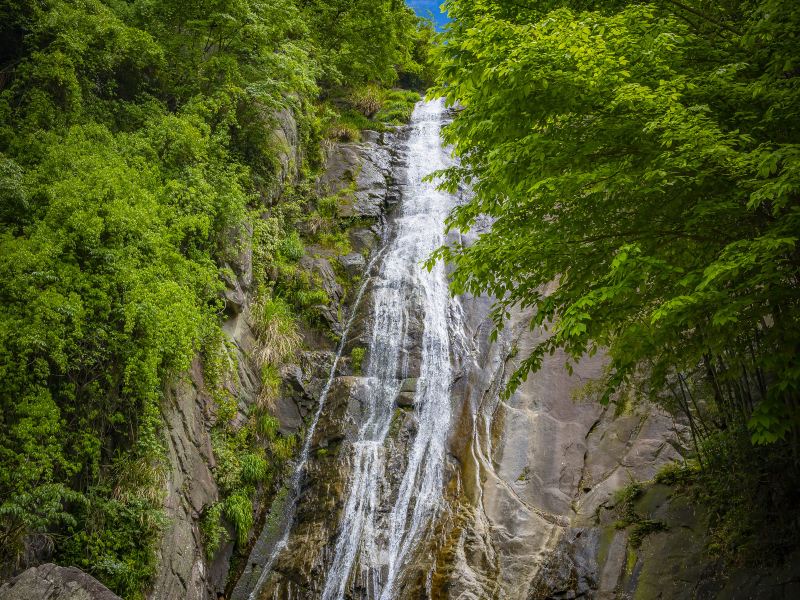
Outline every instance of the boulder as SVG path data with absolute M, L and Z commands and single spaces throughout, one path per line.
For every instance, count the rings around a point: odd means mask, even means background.
M 29 568 L 0 587 L 0 600 L 122 600 L 117 595 L 91 576 L 76 567 L 63 567 L 50 563 L 35 567 Z
M 338 262 L 344 270 L 347 275 L 352 278 L 360 275 L 363 271 L 366 265 L 366 261 L 363 255 L 357 252 L 354 252 L 337 258 Z
M 418 378 L 407 378 L 402 381 L 398 395 L 395 401 L 398 406 L 404 408 L 414 407 Z

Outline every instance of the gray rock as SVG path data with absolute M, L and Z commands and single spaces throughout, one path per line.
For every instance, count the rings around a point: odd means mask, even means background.
M 297 125 L 293 113 L 290 109 L 284 108 L 273 115 L 276 125 L 272 132 L 272 141 L 276 151 L 276 156 L 280 165 L 277 180 L 278 187 L 275 192 L 277 196 L 283 184 L 296 178 L 298 167 L 302 163 L 301 148 L 299 142 Z
M 343 195 L 339 211 L 341 217 L 365 217 L 376 218 L 382 216 L 385 210 L 387 199 L 390 195 L 391 166 L 392 158 L 384 136 L 368 136 L 370 141 L 363 143 L 336 144 L 327 155 L 325 170 L 317 182 L 318 191 L 323 194 L 338 194 L 353 188 L 354 192 Z
M 377 131 L 369 130 L 363 130 L 361 133 L 362 141 L 369 142 L 375 144 L 383 144 L 383 133 Z
M 352 278 L 360 275 L 363 271 L 366 265 L 366 261 L 363 255 L 357 252 L 351 252 L 353 253 L 338 257 L 338 261 L 348 276 Z
M 372 229 L 364 228 L 358 228 L 350 231 L 350 241 L 353 248 L 356 252 L 363 253 L 368 252 L 375 248 L 380 237 Z
M 402 381 L 400 389 L 401 392 L 407 392 L 412 393 L 416 392 L 418 382 L 418 378 L 406 378 Z
M 223 279 L 226 284 L 226 288 L 224 292 L 225 306 L 226 313 L 231 316 L 237 315 L 243 312 L 247 301 L 247 297 L 238 279 L 230 277 L 229 274 L 223 274 Z
M 398 406 L 404 408 L 409 408 L 414 406 L 415 402 L 415 395 L 413 392 L 401 391 L 398 395 L 395 401 Z
M 397 405 L 402 408 L 409 408 L 414 406 L 415 402 L 415 398 L 418 379 L 416 378 L 407 378 L 402 381 L 398 395 L 395 401 Z
M 341 301 L 343 295 L 343 291 L 341 286 L 337 280 L 335 272 L 327 258 L 323 256 L 307 256 L 302 257 L 300 262 L 301 266 L 309 271 L 319 278 L 322 288 L 331 300 L 336 304 Z
M 50 563 L 32 567 L 0 586 L 0 600 L 121 600 L 118 596 L 94 578 L 77 568 L 73 567 L 63 567 Z
M 159 566 L 150 597 L 154 599 L 175 598 L 190 600 L 204 600 L 223 584 L 227 571 L 232 547 L 229 543 L 219 552 L 216 560 L 210 564 L 205 560 L 201 534 L 196 524 L 204 508 L 218 500 L 219 493 L 211 470 L 215 463 L 210 441 L 210 429 L 214 419 L 214 405 L 201 391 L 204 387 L 201 366 L 197 360 L 193 363 L 189 376 L 171 386 L 162 411 L 165 424 L 167 453 L 169 465 L 165 505 L 168 521 L 158 552 Z

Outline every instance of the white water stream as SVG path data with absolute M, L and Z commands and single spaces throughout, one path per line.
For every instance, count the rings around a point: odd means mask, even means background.
M 343 600 L 349 582 L 357 580 L 369 600 L 391 600 L 407 560 L 428 531 L 442 504 L 447 439 L 452 412 L 450 386 L 453 379 L 450 335 L 457 323 L 450 323 L 453 312 L 443 264 L 439 263 L 429 272 L 422 264 L 444 240 L 444 221 L 455 203 L 455 198 L 436 189 L 436 184 L 421 181 L 427 174 L 452 164 L 449 152 L 441 146 L 440 131 L 446 115 L 443 100 L 418 103 L 411 120 L 406 145 L 407 164 L 397 175 L 403 191 L 401 203 L 393 220 L 391 240 L 369 263 L 367 275 L 379 264 L 375 278 L 365 277 L 357 298 L 289 485 L 289 497 L 280 524 L 282 535 L 273 541 L 265 526 L 232 597 L 256 600 L 276 560 L 289 541 L 313 436 L 324 407 L 348 333 L 368 281 L 372 297 L 369 339 L 365 372 L 367 393 L 350 456 L 344 456 L 352 468 L 346 491 L 345 504 L 335 543 L 324 553 L 328 556 L 322 600 Z M 413 408 L 417 432 L 408 443 L 403 473 L 393 473 L 393 490 L 387 468 L 388 435 L 404 379 L 416 379 Z
M 443 243 L 444 220 L 456 201 L 453 197 L 436 189 L 436 184 L 421 181 L 427 174 L 450 165 L 450 155 L 441 144 L 440 131 L 445 112 L 442 100 L 419 104 L 413 113 L 407 145 L 408 162 L 405 170 L 402 203 L 394 225 L 395 234 L 388 248 L 373 290 L 373 322 L 366 372 L 369 382 L 369 393 L 357 437 L 353 444 L 352 470 L 343 517 L 322 596 L 323 600 L 338 600 L 343 598 L 354 568 L 358 562 L 361 584 L 365 585 L 368 597 L 385 600 L 393 598 L 395 584 L 407 558 L 426 531 L 441 506 L 447 438 L 451 415 L 450 384 L 452 380 L 448 319 L 450 304 L 446 275 L 440 262 L 430 272 L 421 265 L 432 251 Z M 386 441 L 403 377 L 418 377 L 413 407 L 418 423 L 417 433 L 410 443 L 406 468 L 387 518 L 376 513 L 385 495 L 392 495 L 386 488 Z M 409 373 L 404 353 L 410 306 L 418 306 L 423 316 L 421 359 L 418 373 Z

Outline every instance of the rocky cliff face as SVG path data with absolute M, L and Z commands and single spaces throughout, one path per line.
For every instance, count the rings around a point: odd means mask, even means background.
M 262 588 L 263 597 L 291 598 L 321 580 L 325 549 L 335 534 L 350 466 L 339 461 L 340 450 L 344 441 L 353 436 L 359 420 L 354 414 L 360 411 L 370 383 L 354 369 L 350 357 L 352 350 L 365 347 L 370 325 L 365 307 L 371 303 L 370 269 L 388 236 L 386 215 L 399 199 L 399 192 L 393 175 L 403 159 L 399 142 L 404 134 L 399 131 L 394 133 L 367 133 L 364 142 L 337 145 L 328 154 L 325 171 L 319 181 L 320 194 L 341 194 L 340 216 L 355 220 L 359 225 L 350 229 L 349 235 L 354 252 L 336 259 L 348 276 L 361 284 L 352 286 L 347 295 L 332 282 L 327 288 L 328 294 L 343 300 L 343 312 L 328 317 L 331 328 L 341 334 L 345 317 L 356 310 L 324 408 L 310 444 L 311 456 L 298 502 L 296 517 L 297 525 Z M 286 367 L 284 396 L 278 406 L 278 416 L 284 429 L 292 432 L 313 413 L 334 359 L 334 351 L 315 350 L 304 353 L 300 364 Z M 235 599 L 247 599 L 261 577 L 263 568 L 286 524 L 283 520 L 284 505 L 276 503 L 231 595 Z M 307 259 L 310 267 L 320 274 L 323 281 L 334 281 L 326 273 L 332 269 L 329 259 L 317 252 L 316 257 Z M 358 305 L 354 305 L 359 289 L 364 286 Z
M 662 464 L 679 458 L 684 429 L 667 415 L 645 406 L 616 416 L 595 402 L 578 399 L 578 389 L 599 375 L 603 358 L 584 359 L 569 376 L 562 356 L 555 355 L 507 401 L 499 396 L 516 364 L 516 356 L 525 356 L 543 333 L 529 331 L 527 314 L 516 313 L 496 344 L 489 343 L 491 299 L 462 297 L 451 305 L 453 378 L 450 384 L 454 418 L 450 436 L 446 481 L 446 508 L 414 553 L 395 590 L 396 598 L 544 598 L 617 593 L 628 565 L 624 532 L 608 534 L 601 526 L 603 513 L 613 506 L 613 493 L 632 481 L 650 479 Z M 318 424 L 292 534 L 260 591 L 261 598 L 320 598 L 343 516 L 353 468 L 351 454 L 372 382 L 343 368 L 337 375 Z M 424 329 L 424 309 L 411 293 L 403 309 L 403 374 L 391 427 L 385 443 L 387 497 L 377 519 L 393 505 L 420 422 L 414 407 L 416 380 L 420 370 Z M 341 146 L 320 183 L 335 191 L 350 179 L 357 182 L 353 208 L 357 215 L 380 218 L 396 196 L 413 190 L 391 188 L 391 171 L 404 168 L 403 147 Z M 370 309 L 374 283 L 369 282 L 346 348 L 365 346 L 375 325 Z M 233 597 L 246 599 L 261 574 L 264 552 L 253 554 Z M 347 597 L 372 598 L 367 572 L 353 573 Z M 305 396 L 315 397 L 310 385 L 301 384 Z M 390 224 L 386 231 L 390 238 L 395 228 Z M 298 420 L 284 417 L 287 425 Z
M 392 599 L 530 600 L 553 598 L 800 598 L 800 577 L 794 567 L 768 572 L 729 572 L 705 556 L 705 516 L 663 484 L 648 487 L 627 509 L 643 521 L 659 524 L 641 536 L 620 520 L 619 491 L 634 482 L 650 480 L 664 464 L 680 459 L 688 442 L 685 425 L 651 405 L 626 403 L 604 407 L 592 400 L 588 384 L 604 369 L 602 356 L 586 357 L 568 374 L 564 355 L 554 354 L 509 399 L 500 395 L 512 372 L 544 333 L 528 329 L 530 314 L 516 310 L 496 342 L 491 342 L 490 298 L 464 295 L 448 304 L 451 406 L 440 510 L 407 556 Z M 317 275 L 332 302 L 322 313 L 332 331 L 342 335 L 346 316 L 356 311 L 313 437 L 292 523 L 285 522 L 286 489 L 280 490 L 263 512 L 264 520 L 248 560 L 231 573 L 232 543 L 223 546 L 210 561 L 205 557 L 198 523 L 203 510 L 219 499 L 210 434 L 217 408 L 207 392 L 199 359 L 169 390 L 163 407 L 169 467 L 165 505 L 169 521 L 159 553 L 160 568 L 150 598 L 204 600 L 229 583 L 234 600 L 246 600 L 261 581 L 258 598 L 320 598 L 329 575 L 354 472 L 353 450 L 375 384 L 350 357 L 354 350 L 368 348 L 375 323 L 371 308 L 380 279 L 376 276 L 387 245 L 396 234 L 396 205 L 410 192 L 397 177 L 409 159 L 404 130 L 391 134 L 368 134 L 363 143 L 338 144 L 329 150 L 325 172 L 318 181 L 320 194 L 340 194 L 340 214 L 356 224 L 349 232 L 353 253 L 338 257 L 323 248 L 309 248 L 301 266 Z M 383 447 L 386 463 L 375 520 L 385 525 L 398 494 L 421 423 L 417 394 L 424 347 L 425 311 L 421 290 L 408 290 L 404 306 L 400 369 L 391 421 Z M 251 231 L 244 227 L 231 232 L 225 331 L 235 349 L 239 374 L 235 391 L 242 420 L 259 393 L 260 380 L 249 358 L 255 340 L 246 317 L 252 283 Z M 281 370 L 282 387 L 274 408 L 283 434 L 303 431 L 315 412 L 337 351 L 331 340 L 309 334 L 307 351 Z M 0 588 L 0 600 L 31 598 L 112 600 L 115 596 L 81 571 L 45 565 L 29 570 Z M 284 178 L 294 178 L 299 161 L 296 129 L 290 115 L 283 114 L 275 134 L 286 151 L 281 161 Z M 348 576 L 345 598 L 370 600 L 383 574 L 361 566 Z M 262 570 L 287 525 L 292 531 L 267 574 Z
M 216 419 L 214 403 L 206 392 L 200 362 L 196 361 L 189 374 L 170 388 L 164 407 L 169 463 L 168 487 L 165 505 L 169 521 L 159 554 L 159 571 L 150 597 L 154 599 L 181 598 L 188 600 L 204 600 L 225 587 L 230 567 L 232 544 L 228 542 L 210 562 L 205 556 L 198 523 L 203 510 L 219 499 L 219 491 L 212 473 L 214 462 L 210 433 Z M 300 266 L 318 277 L 331 302 L 322 312 L 333 332 L 341 333 L 341 311 L 336 309 L 351 300 L 337 279 L 335 270 L 343 269 L 349 279 L 357 279 L 366 264 L 365 258 L 378 242 L 382 216 L 393 199 L 391 181 L 391 134 L 373 134 L 363 143 L 338 144 L 329 149 L 324 172 L 317 183 L 321 194 L 340 194 L 342 201 L 340 217 L 358 219 L 361 226 L 350 229 L 353 253 L 339 258 L 323 248 L 310 247 Z M 246 318 L 253 277 L 252 271 L 251 230 L 244 226 L 230 233 L 229 281 L 225 294 L 227 319 L 223 329 L 235 348 L 238 370 L 238 385 L 230 385 L 239 402 L 242 420 L 259 393 L 260 381 L 250 357 L 255 338 Z M 282 433 L 291 434 L 301 429 L 313 407 L 332 357 L 329 339 L 308 339 L 313 349 L 302 354 L 299 363 L 282 368 L 282 393 L 274 405 Z M 280 113 L 275 131 L 276 147 L 281 148 L 281 181 L 292 181 L 297 175 L 297 167 L 300 163 L 297 128 L 290 113 Z
M 624 401 L 604 407 L 591 398 L 591 383 L 604 369 L 603 356 L 585 357 L 569 374 L 563 354 L 554 354 L 507 400 L 500 394 L 518 363 L 545 334 L 528 328 L 530 314 L 516 310 L 496 342 L 489 343 L 491 298 L 462 296 L 449 304 L 451 374 L 447 380 L 452 402 L 441 508 L 407 556 L 390 598 L 512 599 L 583 598 L 796 598 L 798 581 L 796 567 L 768 573 L 727 572 L 704 554 L 705 517 L 667 486 L 651 485 L 624 507 L 620 492 L 636 482 L 649 481 L 665 464 L 681 459 L 688 442 L 685 424 L 653 406 Z M 311 443 L 311 451 L 292 523 L 271 520 L 231 597 L 244 600 L 256 589 L 258 598 L 324 598 L 341 536 L 351 533 L 348 498 L 356 476 L 363 477 L 364 462 L 354 450 L 361 426 L 368 417 L 376 379 L 357 374 L 345 360 L 336 372 Z M 382 480 L 361 500 L 377 503 L 368 526 L 379 532 L 390 518 L 422 423 L 416 398 L 425 334 L 424 303 L 420 292 L 409 293 L 402 312 L 401 364 L 392 420 L 381 451 L 385 461 Z M 392 173 L 405 168 L 409 158 L 401 142 L 394 146 L 345 146 L 332 158 L 329 176 L 337 182 L 357 181 L 354 211 L 382 221 L 384 212 L 412 190 L 392 187 Z M 344 587 L 344 597 L 353 600 L 376 599 L 389 571 L 387 541 L 377 534 L 373 546 L 361 545 Z M 366 288 L 343 354 L 367 345 L 377 324 L 371 308 L 378 285 L 377 266 L 365 276 Z M 291 378 L 306 413 L 316 404 L 331 357 L 314 356 L 318 371 L 297 365 Z M 395 212 L 389 212 L 381 247 L 396 235 Z M 293 527 L 283 550 L 272 554 L 274 543 L 285 526 Z M 282 417 L 287 428 L 302 419 L 299 411 Z M 267 556 L 277 556 L 266 574 L 262 571 Z
M 211 431 L 216 419 L 215 404 L 206 391 L 200 359 L 196 359 L 189 373 L 169 388 L 162 408 L 169 466 L 165 504 L 168 523 L 159 551 L 159 568 L 150 597 L 154 599 L 181 598 L 188 600 L 206 600 L 225 587 L 233 547 L 231 541 L 224 545 L 211 561 L 205 556 L 199 520 L 204 509 L 219 500 L 219 491 L 212 472 L 215 462 L 211 444 Z M 254 338 L 246 317 L 253 279 L 252 266 L 252 229 L 245 224 L 229 232 L 228 259 L 224 272 L 229 273 L 225 292 L 226 320 L 223 328 L 235 351 L 238 368 L 238 382 L 229 384 L 239 403 L 239 419 L 243 419 L 256 398 L 261 384 L 250 356 Z M 297 126 L 290 112 L 284 111 L 276 116 L 275 147 L 279 149 L 279 183 L 295 180 L 300 161 Z
M 527 314 L 515 313 L 495 345 L 488 342 L 487 298 L 461 298 L 466 333 L 457 392 L 463 399 L 459 424 L 451 439 L 453 474 L 450 484 L 450 514 L 432 551 L 437 560 L 431 575 L 437 595 L 454 598 L 484 598 L 615 597 L 626 565 L 624 532 L 616 532 L 611 540 L 601 539 L 603 513 L 613 506 L 614 492 L 632 482 L 650 479 L 664 463 L 680 458 L 684 428 L 667 415 L 644 405 L 620 415 L 580 396 L 583 386 L 599 376 L 603 365 L 602 357 L 586 358 L 578 364 L 570 376 L 565 368 L 565 357 L 556 353 L 506 401 L 498 395 L 516 366 L 516 356 L 526 356 L 543 333 L 529 330 Z

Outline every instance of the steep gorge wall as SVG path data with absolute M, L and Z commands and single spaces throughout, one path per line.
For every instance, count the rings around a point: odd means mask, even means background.
M 171 598 L 202 600 L 225 588 L 231 567 L 233 543 L 228 540 L 209 562 L 205 555 L 198 521 L 204 509 L 219 500 L 219 490 L 213 475 L 214 461 L 210 434 L 216 419 L 214 403 L 205 389 L 201 365 L 197 360 L 188 374 L 169 388 L 164 409 L 170 470 L 167 479 L 168 492 L 165 505 L 169 521 L 159 554 L 159 572 L 150 597 L 154 599 Z M 373 134 L 363 143 L 336 144 L 329 149 L 324 170 L 318 181 L 319 194 L 341 194 L 340 218 L 361 219 L 361 225 L 350 230 L 352 253 L 340 257 L 320 247 L 309 246 L 300 266 L 317 276 L 331 303 L 322 311 L 332 331 L 340 334 L 342 313 L 352 299 L 336 278 L 337 270 L 353 281 L 358 278 L 366 263 L 365 258 L 377 242 L 384 208 L 392 201 L 389 190 L 391 135 Z M 242 422 L 259 394 L 260 380 L 251 357 L 255 336 L 249 325 L 247 315 L 253 289 L 251 231 L 244 227 L 230 235 L 231 259 L 227 266 L 236 277 L 227 282 L 225 334 L 235 349 L 239 381 L 228 383 L 239 404 L 239 418 Z M 309 331 L 306 336 L 307 351 L 301 353 L 297 364 L 285 365 L 281 371 L 283 383 L 273 409 L 284 434 L 294 434 L 303 428 L 314 406 L 332 356 L 332 342 Z M 296 126 L 290 113 L 280 113 L 275 136 L 281 149 L 281 179 L 286 182 L 294 181 L 301 160 Z M 263 520 L 267 506 L 260 506 L 256 524 Z
M 688 446 L 688 431 L 683 423 L 653 405 L 626 401 L 604 407 L 591 398 L 591 383 L 605 368 L 602 356 L 586 357 L 569 373 L 564 354 L 556 353 L 507 400 L 500 395 L 516 365 L 545 334 L 528 328 L 530 314 L 515 310 L 496 343 L 489 343 L 491 298 L 462 296 L 451 307 L 450 339 L 455 374 L 451 382 L 453 418 L 445 486 L 446 506 L 412 555 L 394 592 L 397 600 L 424 598 L 479 599 L 616 598 L 795 598 L 798 579 L 792 568 L 769 572 L 729 571 L 705 555 L 705 516 L 668 486 L 650 484 L 632 507 L 637 518 L 653 528 L 637 531 L 637 523 L 623 523 L 619 492 L 635 482 L 648 482 L 667 463 L 682 459 Z M 330 568 L 353 471 L 352 446 L 368 400 L 370 382 L 344 362 L 337 372 L 312 443 L 312 450 L 292 533 L 260 590 L 259 598 L 320 598 Z M 406 468 L 409 450 L 420 425 L 413 403 L 416 380 L 412 377 L 402 381 L 391 428 L 384 449 L 387 462 L 376 519 L 385 519 Z M 407 323 L 403 348 L 408 374 L 418 371 L 424 318 L 412 295 L 402 317 Z M 348 600 L 375 598 L 375 571 L 361 567 L 351 574 L 346 587 Z M 369 282 L 345 352 L 366 344 L 371 326 L 369 312 L 371 288 Z M 261 572 L 264 557 L 254 553 L 232 597 L 237 600 L 247 598 Z M 398 145 L 383 173 L 387 182 L 407 158 Z M 320 374 L 300 385 L 311 402 L 318 400 Z
M 280 553 L 272 571 L 262 583 L 260 597 L 294 598 L 320 594 L 330 542 L 336 534 L 350 470 L 350 464 L 340 460 L 343 443 L 354 434 L 369 383 L 349 358 L 354 349 L 366 347 L 370 325 L 365 308 L 371 303 L 370 271 L 364 270 L 382 250 L 388 234 L 386 215 L 400 198 L 394 175 L 403 160 L 401 141 L 404 133 L 402 128 L 392 133 L 366 132 L 364 143 L 340 144 L 329 153 L 326 170 L 319 182 L 320 192 L 328 194 L 351 190 L 340 204 L 340 214 L 366 226 L 355 227 L 350 232 L 354 254 L 337 258 L 341 267 L 366 287 L 357 307 L 353 305 L 357 285 L 344 298 L 343 317 L 356 310 L 320 419 L 310 445 L 311 454 L 298 503 L 295 526 L 284 551 Z M 299 364 L 291 367 L 291 384 L 295 392 L 295 403 L 302 397 L 304 417 L 318 404 L 323 385 L 330 373 L 334 351 L 306 353 Z M 262 575 L 262 568 L 285 524 L 277 514 L 257 541 L 230 598 L 236 600 L 248 598 Z M 297 420 L 298 415 L 292 409 L 278 413 L 285 427 Z M 341 332 L 341 324 L 333 322 L 333 328 Z

